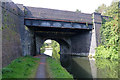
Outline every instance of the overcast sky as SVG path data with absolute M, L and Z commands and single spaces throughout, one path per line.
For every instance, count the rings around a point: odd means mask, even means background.
M 93 13 L 98 7 L 99 6 L 104 3 L 105 4 L 108 6 L 111 4 L 112 0 L 12 0 L 13 2 L 23 4 L 26 6 L 37 7 L 49 8 L 54 9 L 65 10 L 72 11 L 76 11 L 76 9 L 78 9 L 82 11 L 80 12 L 87 13 Z

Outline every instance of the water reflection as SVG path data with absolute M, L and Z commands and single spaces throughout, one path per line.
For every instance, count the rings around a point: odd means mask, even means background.
M 66 69 L 72 74 L 73 74 L 74 78 L 118 78 L 118 61 L 112 61 L 104 59 L 95 59 L 97 60 L 93 59 L 90 59 L 86 57 L 72 57 L 70 61 L 71 61 L 71 67 L 70 69 Z
M 118 65 L 118 61 L 113 61 L 105 59 L 96 59 L 96 60 L 93 58 L 83 57 L 69 56 L 66 57 L 64 57 L 66 56 L 62 57 L 65 62 L 64 64 L 66 65 L 70 64 L 69 69 L 67 65 L 66 69 L 75 77 L 73 78 L 118 78 L 118 68 L 119 70 Z M 52 49 L 50 48 L 46 48 L 45 53 L 46 54 L 50 56 L 52 56 Z M 67 57 L 69 58 L 68 59 L 71 59 L 69 60 L 67 60 L 67 59 Z
M 118 61 L 112 61 L 104 59 L 96 59 L 97 75 L 97 78 L 118 78 Z
M 75 78 L 92 78 L 91 69 L 89 59 L 85 57 L 73 57 L 71 61 L 72 61 L 71 69 L 72 73 Z

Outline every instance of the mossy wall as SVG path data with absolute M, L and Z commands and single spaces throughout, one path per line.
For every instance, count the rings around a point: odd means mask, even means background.
M 20 27 L 21 27 L 20 23 L 21 25 L 20 20 L 22 15 L 22 11 L 19 9 L 17 5 L 12 2 L 2 2 L 0 7 L 2 10 L 1 14 L 2 16 L 2 26 L 0 30 L 2 31 L 2 65 L 3 67 L 7 65 L 13 60 L 17 58 L 22 55 L 22 51 L 21 40 L 20 36 L 19 32 L 20 34 Z

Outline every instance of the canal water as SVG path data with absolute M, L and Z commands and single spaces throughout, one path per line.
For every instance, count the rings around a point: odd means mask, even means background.
M 89 59 L 91 58 L 85 57 L 78 57 L 72 56 L 70 61 L 71 63 L 69 69 L 67 69 L 74 77 L 75 78 L 115 78 L 113 79 L 118 78 L 118 61 L 113 61 L 105 59 L 96 59 L 96 60 L 93 58 Z
M 69 58 L 67 59 L 70 59 L 66 61 L 68 62 L 64 64 L 70 63 L 69 64 L 69 68 L 67 65 L 67 67 L 63 66 L 68 70 L 69 73 L 73 75 L 74 78 L 113 78 L 112 80 L 116 78 L 118 78 L 118 69 L 119 69 L 118 65 L 118 61 L 114 61 L 105 59 L 97 59 L 85 57 L 73 56 L 69 56 Z M 48 48 L 45 50 L 45 54 L 50 55 L 48 56 L 52 56 L 52 49 Z

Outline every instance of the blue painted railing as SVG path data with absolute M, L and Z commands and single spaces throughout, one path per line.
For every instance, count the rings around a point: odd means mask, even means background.
M 84 23 L 68 22 L 58 21 L 42 20 L 37 20 L 25 19 L 24 25 L 25 24 L 27 26 L 36 26 L 49 27 L 59 27 L 70 28 L 74 28 L 87 29 L 92 29 L 92 24 Z

